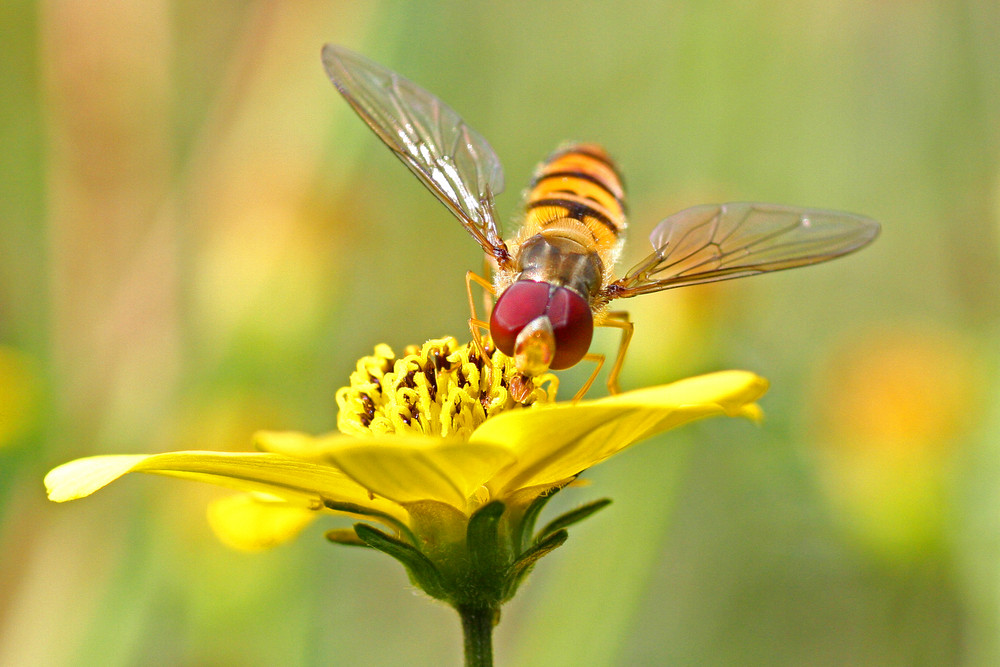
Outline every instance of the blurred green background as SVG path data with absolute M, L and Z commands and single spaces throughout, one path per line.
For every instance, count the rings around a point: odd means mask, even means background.
M 1000 396 L 996 376 L 1000 307 L 1000 5 L 988 0 L 619 3 L 51 1 L 0 4 L 0 567 L 0 665 L 434 665 L 460 662 L 460 626 L 452 611 L 413 594 L 399 565 L 384 556 L 326 545 L 319 525 L 292 544 L 259 555 L 230 552 L 215 541 L 202 516 L 215 488 L 145 476 L 127 479 L 89 499 L 61 506 L 45 501 L 41 480 L 46 470 L 71 458 L 99 453 L 248 448 L 257 428 L 329 431 L 335 423 L 334 391 L 377 341 L 401 347 L 446 334 L 467 337 L 463 274 L 482 265 L 476 244 L 358 120 L 324 77 L 320 45 L 331 40 L 361 51 L 438 93 L 489 139 L 505 163 L 509 190 L 498 201 L 504 220 L 515 220 L 533 166 L 564 140 L 602 142 L 626 173 L 632 223 L 627 262 L 647 252 L 646 234 L 660 218 L 689 204 L 753 199 L 855 211 L 883 222 L 882 238 L 858 255 L 813 268 L 645 297 L 628 303 L 637 331 L 621 382 L 626 390 L 721 368 L 746 368 L 771 378 L 764 425 L 715 419 L 646 443 L 588 473 L 592 485 L 560 494 L 564 507 L 609 495 L 616 503 L 574 531 L 568 544 L 540 564 L 496 632 L 498 665 L 760 664 L 767 665 L 987 665 L 1000 663 Z M 614 332 L 598 332 L 596 350 L 614 351 Z M 569 389 L 587 372 L 576 368 L 560 378 Z

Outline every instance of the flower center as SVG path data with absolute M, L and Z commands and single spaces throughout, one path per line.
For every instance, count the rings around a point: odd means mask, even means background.
M 512 360 L 495 349 L 488 339 L 484 340 L 486 359 L 473 342 L 460 347 L 454 337 L 430 340 L 421 347 L 409 346 L 404 357 L 397 358 L 389 346 L 382 344 L 376 346 L 374 354 L 360 359 L 347 387 L 342 387 L 335 395 L 339 407 L 338 428 L 343 433 L 358 436 L 393 433 L 415 433 L 434 436 L 466 438 L 486 419 L 505 411 L 554 401 L 559 381 L 553 374 L 544 374 L 531 378 L 519 374 Z

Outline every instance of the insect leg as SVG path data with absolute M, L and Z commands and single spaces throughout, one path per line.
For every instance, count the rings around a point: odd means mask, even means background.
M 496 296 L 495 292 L 495 288 L 490 282 L 489 288 L 481 282 L 479 283 L 484 286 L 483 298 L 483 302 L 486 313 L 491 313 L 494 305 Z M 493 275 L 494 268 L 491 264 L 489 256 L 484 254 L 483 259 L 483 267 L 482 276 L 489 276 Z M 482 279 L 488 283 L 489 279 Z M 477 276 L 479 279 L 481 276 Z
M 572 399 L 574 403 L 580 400 L 586 393 L 592 385 L 601 369 L 605 361 L 605 356 L 597 353 L 587 353 L 581 359 L 596 363 L 594 370 L 587 380 Z
M 469 270 L 466 274 L 466 284 L 469 308 L 470 308 L 470 318 L 468 322 L 473 341 L 484 360 L 489 358 L 484 345 L 481 332 L 483 330 L 489 331 L 489 323 L 479 319 L 477 315 L 472 290 L 472 283 L 474 282 L 482 287 L 487 295 L 494 295 L 494 289 L 492 284 L 484 278 Z M 490 298 L 487 296 L 487 303 Z
M 618 379 L 624 360 L 626 352 L 634 331 L 634 326 L 629 319 L 627 311 L 614 311 L 606 313 L 605 318 L 596 326 L 614 327 L 622 330 L 622 336 L 614 363 L 609 373 L 607 383 L 608 389 L 611 394 L 620 394 Z

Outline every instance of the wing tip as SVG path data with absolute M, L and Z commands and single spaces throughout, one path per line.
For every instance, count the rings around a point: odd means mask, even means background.
M 323 44 L 321 48 L 321 58 L 324 63 L 328 63 L 335 59 L 338 59 L 341 54 L 348 50 L 343 47 L 335 43 L 329 42 Z

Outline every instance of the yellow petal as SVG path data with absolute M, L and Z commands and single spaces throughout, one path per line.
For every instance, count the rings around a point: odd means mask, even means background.
M 756 403 L 768 390 L 769 384 L 767 380 L 748 371 L 728 370 L 684 379 L 670 384 L 646 388 L 600 399 L 593 403 L 599 405 L 649 407 L 661 410 L 672 405 L 677 407 L 677 411 L 665 413 L 665 422 L 655 424 L 649 432 L 635 439 L 640 440 L 702 417 L 723 414 L 733 417 L 741 416 L 758 423 L 763 419 L 763 412 Z
M 555 483 L 573 476 L 640 440 L 700 418 L 716 415 L 759 417 L 759 409 L 752 403 L 767 390 L 767 381 L 753 374 L 741 371 L 728 371 L 684 380 L 668 385 L 629 392 L 602 399 L 506 413 L 486 422 L 475 431 L 472 442 L 500 444 L 508 448 L 517 458 L 517 463 L 496 476 L 487 485 L 496 497 L 503 497 L 521 488 Z
M 357 505 L 387 513 L 397 518 L 405 518 L 405 512 L 399 507 L 381 500 L 372 500 L 368 491 L 331 466 L 304 461 L 272 453 L 235 453 L 188 451 L 161 454 L 98 456 L 75 460 L 55 468 L 46 475 L 45 483 L 50 501 L 61 502 L 86 497 L 129 472 L 144 472 L 192 479 L 239 490 L 270 493 L 292 502 L 315 508 L 322 506 L 324 500 Z
M 331 450 L 328 455 L 333 463 L 360 484 L 374 493 L 401 504 L 430 500 L 446 503 L 464 512 L 467 500 L 499 469 L 513 462 L 514 458 L 505 447 L 489 444 L 475 444 L 460 440 L 445 440 L 434 437 L 390 435 L 368 438 L 360 438 L 341 441 L 342 445 Z
M 630 391 L 596 400 L 591 404 L 620 404 L 658 406 L 675 405 L 679 406 L 696 404 L 713 403 L 724 409 L 731 416 L 736 416 L 744 406 L 761 398 L 768 389 L 769 384 L 766 379 L 748 371 L 736 370 L 727 370 L 684 379 L 668 384 Z
M 131 471 L 132 467 L 140 463 L 148 457 L 144 455 L 121 455 L 117 456 L 101 456 L 78 459 L 59 466 L 48 473 L 43 479 L 49 499 L 55 502 L 63 502 L 88 496 L 123 475 Z
M 214 501 L 208 506 L 207 515 L 210 526 L 220 540 L 229 547 L 244 551 L 259 551 L 273 547 L 295 537 L 318 516 L 317 512 L 298 505 L 286 503 L 273 496 L 243 493 L 230 496 Z
M 292 431 L 259 431 L 253 435 L 254 446 L 261 451 L 285 455 L 293 458 L 318 462 L 325 462 L 329 451 L 343 444 L 345 440 L 355 441 L 354 437 L 336 433 L 319 436 L 312 436 L 304 433 Z

